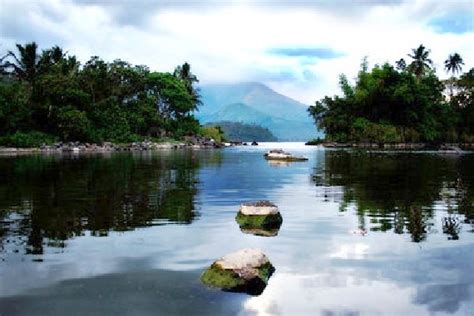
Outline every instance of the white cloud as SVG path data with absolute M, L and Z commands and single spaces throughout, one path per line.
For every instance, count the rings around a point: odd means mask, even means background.
M 422 43 L 432 50 L 432 58 L 437 65 L 439 74 L 443 76 L 442 63 L 449 54 L 456 51 L 464 57 L 467 69 L 473 66 L 471 61 L 474 56 L 474 32 L 461 34 L 437 33 L 427 24 L 430 18 L 452 9 L 466 10 L 472 2 L 460 1 L 447 5 L 426 0 L 410 1 L 384 6 L 354 4 L 355 10 L 347 10 L 350 6 L 342 0 L 340 8 L 327 2 L 320 6 L 305 2 L 299 2 L 294 6 L 282 0 L 279 6 L 270 9 L 268 2 L 260 1 L 258 5 L 253 5 L 248 1 L 235 1 L 227 6 L 224 1 L 186 3 L 154 7 L 151 1 L 137 1 L 134 7 L 124 1 L 114 5 L 91 1 L 16 1 L 1 0 L 0 26 L 2 50 L 11 49 L 14 43 L 35 40 L 44 48 L 57 43 L 84 61 L 92 55 L 98 55 L 107 60 L 119 58 L 138 64 L 148 64 L 152 70 L 168 71 L 184 61 L 189 61 L 202 83 L 244 81 L 262 81 L 278 91 L 306 103 L 311 103 L 325 95 L 338 93 L 338 75 L 345 72 L 350 79 L 357 73 L 361 59 L 368 55 L 370 64 L 392 62 L 407 55 L 411 49 Z M 332 59 L 318 59 L 273 55 L 268 50 L 279 47 L 316 48 L 328 48 L 345 55 Z M 127 10 L 130 11 L 130 23 L 127 23 Z

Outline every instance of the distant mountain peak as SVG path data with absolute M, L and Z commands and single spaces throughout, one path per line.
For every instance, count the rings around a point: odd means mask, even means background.
M 210 84 L 200 86 L 200 90 L 203 104 L 196 116 L 204 123 L 215 121 L 230 121 L 246 123 L 255 123 L 267 128 L 281 140 L 305 140 L 313 137 L 318 134 L 315 127 L 306 110 L 307 106 L 282 94 L 276 92 L 269 87 L 262 83 L 249 81 L 249 82 Z

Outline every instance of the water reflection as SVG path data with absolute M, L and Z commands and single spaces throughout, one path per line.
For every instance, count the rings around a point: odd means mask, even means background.
M 279 167 L 286 167 L 290 166 L 290 162 L 286 161 L 271 160 L 267 160 L 268 165 L 274 167 L 278 168 Z
M 458 240 L 462 222 L 474 226 L 474 166 L 472 157 L 466 156 L 445 157 L 437 155 L 403 154 L 369 153 L 358 153 L 343 151 L 326 151 L 323 165 L 320 161 L 316 166 L 312 179 L 317 186 L 328 187 L 341 186 L 343 191 L 342 197 L 332 197 L 340 203 L 340 211 L 344 212 L 354 208 L 358 218 L 360 231 L 392 231 L 397 234 L 409 233 L 413 242 L 418 242 L 426 240 L 428 234 L 433 231 L 436 208 L 442 206 L 449 214 L 442 219 L 443 233 L 447 234 L 449 239 Z
M 0 239 L 3 249 L 5 243 L 16 244 L 15 251 L 23 247 L 27 253 L 42 254 L 45 246 L 63 248 L 67 239 L 83 235 L 88 231 L 94 236 L 107 236 L 110 231 L 127 231 L 139 227 L 168 223 L 189 224 L 198 216 L 194 206 L 196 192 L 197 172 L 201 162 L 193 152 L 175 154 L 171 152 L 167 154 L 154 155 L 150 154 L 116 154 L 111 156 L 99 155 L 90 157 L 80 156 L 26 156 L 0 159 L 0 208 L 1 212 Z M 206 163 L 218 163 L 218 159 L 207 159 Z
M 21 157 L 0 159 L 0 206 L 2 226 L 0 261 L 0 314 L 38 314 L 56 307 L 60 316 L 65 310 L 88 314 L 115 314 L 126 310 L 134 314 L 191 314 L 196 310 L 209 315 L 232 314 L 337 315 L 348 314 L 369 315 L 389 313 L 399 315 L 456 314 L 469 315 L 474 308 L 474 248 L 473 219 L 474 155 L 447 156 L 426 154 L 365 154 L 292 147 L 292 153 L 309 157 L 311 161 L 274 169 L 262 156 L 265 148 L 248 147 L 212 152 L 161 152 L 153 154 L 76 157 Z M 259 248 L 267 254 L 277 269 L 261 296 L 253 297 L 210 289 L 199 283 L 200 273 L 216 259 L 227 253 L 249 247 Z M 274 238 L 262 238 L 242 233 L 235 221 L 236 208 L 243 200 L 272 199 L 279 207 L 285 222 Z M 24 255 L 25 249 L 35 249 L 27 243 L 42 246 L 43 255 Z

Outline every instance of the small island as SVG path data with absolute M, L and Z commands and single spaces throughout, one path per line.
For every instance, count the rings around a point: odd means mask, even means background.
M 318 128 L 325 132 L 325 139 L 317 139 L 307 142 L 308 146 L 322 144 L 327 147 L 385 148 L 407 150 L 418 150 L 433 149 L 449 151 L 474 150 L 474 68 L 456 77 L 462 70 L 463 60 L 459 54 L 453 53 L 444 61 L 445 69 L 451 76 L 448 80 L 440 80 L 433 66 L 434 62 L 430 58 L 430 52 L 425 46 L 421 45 L 407 56 L 412 60 L 408 64 L 404 57 L 392 64 L 375 65 L 370 71 L 367 57 L 363 60 L 354 85 L 342 74 L 339 79 L 342 96 L 325 97 L 309 107 L 308 111 Z

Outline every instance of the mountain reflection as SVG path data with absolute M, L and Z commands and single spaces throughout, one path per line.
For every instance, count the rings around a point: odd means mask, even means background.
M 123 154 L 67 157 L 53 156 L 28 156 L 0 159 L 0 238 L 3 252 L 6 244 L 15 244 L 16 248 L 25 248 L 26 253 L 41 254 L 45 245 L 52 247 L 64 247 L 64 241 L 72 237 L 84 235 L 87 230 L 94 236 L 106 236 L 111 231 L 127 231 L 139 227 L 169 223 L 190 224 L 196 217 L 194 202 L 199 164 L 199 159 L 192 153 L 170 153 L 155 155 L 149 153 L 137 154 L 127 153 Z M 216 162 L 215 158 L 206 161 Z
M 317 186 L 331 187 L 336 186 L 342 187 L 343 197 L 336 196 L 332 197 L 340 203 L 340 210 L 344 212 L 353 207 L 358 217 L 360 231 L 392 231 L 397 234 L 409 233 L 413 242 L 423 241 L 432 230 L 435 221 L 436 206 L 441 204 L 446 211 L 441 219 L 443 233 L 447 234 L 450 240 L 458 240 L 463 223 L 469 225 L 472 233 L 474 222 L 474 159 L 471 155 L 459 156 L 448 156 L 420 154 L 357 153 L 344 151 L 326 151 L 324 155 L 324 162 L 318 161 L 312 179 Z

